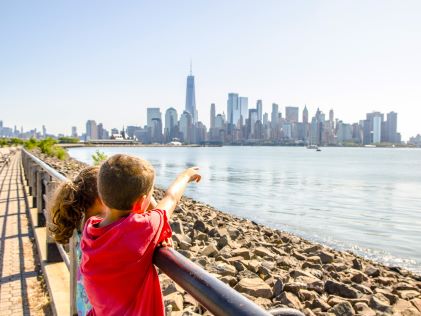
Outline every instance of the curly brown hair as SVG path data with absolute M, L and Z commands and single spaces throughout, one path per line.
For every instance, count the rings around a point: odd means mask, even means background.
M 51 202 L 51 206 L 49 210 L 51 215 L 53 225 L 49 228 L 52 233 L 55 240 L 59 243 L 64 244 L 68 243 L 75 229 L 80 230 L 86 211 L 94 205 L 95 201 L 99 196 L 97 186 L 97 182 L 99 170 L 100 169 L 96 166 L 84 168 L 73 181 L 62 182 L 55 192 Z

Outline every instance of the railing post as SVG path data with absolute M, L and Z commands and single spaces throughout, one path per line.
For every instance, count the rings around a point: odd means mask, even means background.
M 77 255 L 76 251 L 78 234 L 77 230 L 75 228 L 73 235 L 70 240 L 69 242 L 70 254 L 69 252 L 70 268 L 70 301 L 71 315 L 73 316 L 78 315 L 76 301 L 77 279 L 78 264 L 77 263 Z
M 44 213 L 45 206 L 44 195 L 45 194 L 44 177 L 48 174 L 44 171 L 40 168 L 38 168 L 38 172 L 36 174 L 36 196 L 37 218 L 37 226 L 40 227 L 44 227 L 46 223 Z
M 30 183 L 30 195 L 32 195 L 32 208 L 36 208 L 37 204 L 36 202 L 37 192 L 37 178 L 38 166 L 35 162 L 31 162 L 30 167 L 30 178 L 31 176 Z
M 47 185 L 46 190 L 47 204 L 47 208 L 45 213 L 46 215 L 46 224 L 47 228 L 46 239 L 46 252 L 47 262 L 61 262 L 62 258 L 58 249 L 55 241 L 51 234 L 49 228 L 53 225 L 50 212 L 51 206 L 51 200 L 55 190 L 58 186 L 58 183 L 55 181 L 50 181 Z

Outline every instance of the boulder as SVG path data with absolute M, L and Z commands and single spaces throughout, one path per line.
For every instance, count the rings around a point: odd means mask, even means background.
M 327 280 L 324 288 L 327 293 L 330 294 L 336 295 L 347 298 L 356 298 L 359 296 L 357 291 L 351 287 L 343 283 L 338 282 L 330 280 Z
M 419 297 L 421 293 L 419 291 L 409 290 L 403 290 L 401 291 L 397 291 L 397 293 L 399 296 L 401 298 L 405 300 L 410 300 L 414 298 Z
M 182 222 L 178 220 L 179 221 L 173 221 L 170 225 L 173 232 L 173 233 L 180 234 L 184 234 L 184 231 Z
M 334 255 L 332 253 L 325 251 L 320 251 L 318 254 L 322 263 L 322 264 L 326 264 L 331 263 L 334 261 Z
M 249 260 L 251 258 L 251 254 L 249 250 L 246 248 L 237 248 L 239 249 L 234 249 L 231 253 L 233 257 L 235 257 L 239 256 L 247 260 Z
M 360 260 L 356 258 L 354 258 L 352 262 L 353 264 L 353 268 L 357 270 L 362 270 L 363 268 L 363 264 L 362 266 L 361 260 Z
M 203 249 L 202 254 L 202 255 L 210 257 L 214 257 L 217 253 L 218 255 L 218 249 L 212 244 L 210 244 Z
M 393 315 L 400 315 L 405 316 L 420 315 L 420 313 L 416 307 L 408 301 L 402 299 L 398 299 L 398 301 L 393 305 L 392 309 Z
M 359 315 L 370 316 L 376 316 L 376 312 L 369 307 L 366 303 L 358 302 L 354 305 L 355 312 L 356 311 Z
M 351 277 L 351 281 L 356 282 L 354 283 L 359 283 L 359 284 L 363 282 L 368 280 L 367 276 L 363 273 L 361 272 L 357 272 Z
M 172 311 L 182 311 L 183 309 L 183 296 L 179 293 L 172 293 L 164 297 L 164 301 L 166 306 L 169 305 L 172 307 Z
M 258 247 L 254 250 L 254 254 L 261 257 L 268 257 L 273 258 L 275 255 L 268 249 L 264 247 Z
M 303 306 L 297 296 L 296 296 L 292 293 L 288 292 L 284 292 L 276 299 L 280 301 L 280 303 L 292 308 L 298 309 L 302 309 L 303 307 Z
M 219 274 L 222 276 L 231 275 L 229 276 L 234 276 L 237 274 L 237 270 L 233 266 L 222 262 L 218 262 L 215 266 L 215 268 L 218 274 Z
M 242 293 L 245 293 L 254 297 L 259 297 L 266 298 L 270 299 L 273 296 L 273 292 L 269 285 L 265 283 L 262 279 L 258 278 L 243 278 L 237 284 L 234 288 L 236 290 Z
M 416 298 L 416 299 L 411 300 L 411 302 L 419 311 L 421 314 L 421 300 L 420 298 Z
M 387 313 L 390 313 L 391 309 L 389 302 L 384 296 L 380 294 L 377 294 L 370 297 L 369 306 L 375 310 Z
M 365 271 L 365 274 L 371 277 L 375 277 L 374 278 L 379 276 L 380 274 L 380 270 L 377 268 L 372 266 L 368 266 Z
M 328 311 L 330 312 L 337 316 L 351 316 L 355 315 L 355 312 L 352 306 L 349 302 L 345 301 L 338 304 L 337 304 Z
M 206 232 L 207 228 L 205 223 L 204 222 L 200 220 L 196 220 L 193 226 L 193 230 L 194 229 L 201 232 Z
M 284 288 L 284 286 L 283 281 L 279 278 L 277 278 L 274 284 L 273 289 L 273 293 L 275 297 L 280 295 L 282 292 Z
M 254 302 L 255 303 L 260 306 L 264 308 L 265 309 L 267 309 L 271 307 L 272 306 L 272 302 L 271 300 L 266 298 L 259 297 L 255 299 Z

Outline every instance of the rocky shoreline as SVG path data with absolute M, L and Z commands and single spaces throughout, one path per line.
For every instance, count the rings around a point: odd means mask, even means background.
M 221 212 L 210 206 L 187 198 L 183 198 L 171 221 L 175 249 L 188 258 L 201 266 L 212 274 L 264 308 L 269 310 L 279 307 L 291 307 L 300 310 L 306 315 L 421 315 L 421 276 L 397 267 L 389 267 L 370 261 L 348 252 L 337 251 L 313 242 L 308 241 L 291 234 L 277 230 Z M 168 315 L 210 315 L 187 293 L 165 275 L 159 274 Z M 47 157 L 37 152 L 37 156 L 69 178 L 73 178 L 85 164 L 71 158 L 65 161 Z M 156 189 L 155 195 L 158 200 L 163 194 L 163 190 Z

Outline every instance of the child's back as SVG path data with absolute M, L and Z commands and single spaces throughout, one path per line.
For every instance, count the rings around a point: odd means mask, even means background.
M 91 315 L 164 315 L 164 309 L 158 276 L 152 262 L 152 258 L 154 250 L 158 244 L 171 236 L 171 231 L 166 214 L 170 216 L 187 183 L 194 180 L 198 181 L 200 176 L 193 176 L 197 172 L 190 171 L 184 174 L 171 186 L 163 200 L 158 203 L 158 209 L 136 215 L 132 210 L 147 210 L 152 195 L 154 179 L 154 172 L 152 166 L 147 162 L 138 158 L 122 155 L 116 155 L 109 158 L 101 167 L 98 180 L 98 189 L 101 197 L 109 209 L 107 214 L 103 220 L 99 218 L 91 218 L 85 227 L 82 242 L 83 256 L 81 270 L 84 277 L 85 287 L 93 307 Z

